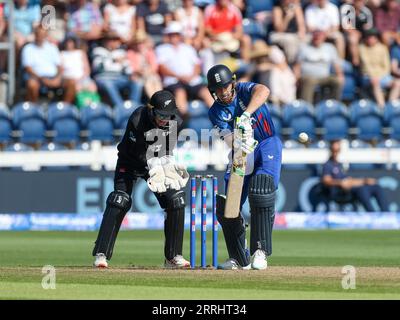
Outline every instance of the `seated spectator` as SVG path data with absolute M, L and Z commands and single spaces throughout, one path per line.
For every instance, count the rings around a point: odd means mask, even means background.
M 204 24 L 203 20 L 204 20 L 203 12 L 199 8 L 194 5 L 194 0 L 183 0 L 182 6 L 176 10 L 174 14 L 175 20 L 181 23 L 183 31 L 184 42 L 192 46 L 197 50 L 200 50 L 203 46 L 204 37 L 205 35 Z
M 105 91 L 114 106 L 117 105 L 121 105 L 124 101 L 119 90 L 129 90 L 129 100 L 140 103 L 142 95 L 142 83 L 133 81 L 131 79 L 132 71 L 129 60 L 127 58 L 127 51 L 121 47 L 122 42 L 118 35 L 110 32 L 105 35 L 102 40 L 102 46 L 96 47 L 93 51 L 93 56 L 92 69 L 94 74 L 94 78 L 99 89 Z
M 27 92 L 26 100 L 34 102 L 38 101 L 40 89 L 51 89 L 64 88 L 64 101 L 72 103 L 75 97 L 75 85 L 73 80 L 62 80 L 62 73 L 60 53 L 57 47 L 46 40 L 47 31 L 40 25 L 35 28 L 35 41 L 26 45 L 22 50 L 22 63 L 25 73 Z
M 305 10 L 305 16 L 307 31 L 312 32 L 318 29 L 325 32 L 328 40 L 334 41 L 339 55 L 342 59 L 345 57 L 345 44 L 343 34 L 339 30 L 340 23 L 339 18 L 339 11 L 337 6 L 327 0 L 314 0 Z
M 274 7 L 272 13 L 273 30 L 270 34 L 270 39 L 271 43 L 280 45 L 283 49 L 290 64 L 294 63 L 300 46 L 301 42 L 305 41 L 306 30 L 303 11 L 297 0 L 280 0 Z
M 104 12 L 104 28 L 106 32 L 110 31 L 118 34 L 121 39 L 124 43 L 128 43 L 131 39 L 135 31 L 136 25 L 136 7 L 131 5 L 127 0 L 114 0 L 105 5 Z
M 346 175 L 341 164 L 338 160 L 338 156 L 340 152 L 340 141 L 335 141 L 331 143 L 330 150 L 331 154 L 329 160 L 323 165 L 322 176 L 322 182 L 324 186 L 328 188 L 331 198 L 335 199 L 342 196 L 346 193 L 349 193 L 362 204 L 366 211 L 371 212 L 375 211 L 371 201 L 373 197 L 376 199 L 379 206 L 379 210 L 382 212 L 389 212 L 388 202 L 382 189 L 377 183 L 376 179 L 372 178 L 354 178 Z
M 392 74 L 395 78 L 400 79 L 400 30 L 397 34 L 396 40 L 395 43 L 392 48 L 390 53 L 391 59 L 391 68 Z
M 77 37 L 83 40 L 89 41 L 93 40 L 97 40 L 102 36 L 103 20 L 102 15 L 99 8 L 97 4 L 96 4 L 90 0 L 74 0 L 69 7 L 68 27 L 68 31 Z
M 68 81 L 72 81 L 75 86 L 75 91 L 77 94 L 77 100 L 80 101 L 79 97 L 83 95 L 88 95 L 88 93 L 97 96 L 97 87 L 94 81 L 90 77 L 90 67 L 88 59 L 86 53 L 78 47 L 77 42 L 77 38 L 71 37 L 67 37 L 62 45 L 61 58 L 61 64 L 63 71 L 63 79 Z M 78 105 L 78 107 L 82 107 L 82 105 Z
M 205 102 L 209 107 L 213 104 L 213 99 L 203 82 L 201 75 L 201 67 L 200 60 L 195 50 L 192 46 L 183 43 L 182 34 L 182 27 L 179 22 L 173 21 L 167 27 L 164 32 L 168 37 L 169 43 L 162 44 L 156 48 L 156 52 L 159 65 L 159 70 L 163 80 L 164 88 L 174 93 L 179 111 L 183 117 L 187 115 L 188 105 L 188 96 L 192 99 L 199 98 Z
M 340 100 L 344 81 L 344 77 L 337 52 L 333 45 L 325 42 L 326 34 L 322 31 L 314 31 L 312 35 L 312 39 L 310 44 L 302 46 L 300 50 L 296 65 L 294 67 L 296 77 L 299 81 L 299 94 L 300 98 L 313 104 L 315 90 L 317 86 L 325 87 L 326 86 L 330 88 L 331 96 L 324 96 L 323 99 L 331 98 L 332 99 Z M 331 68 L 334 67 L 335 75 L 331 74 Z
M 34 28 L 40 23 L 41 17 L 41 10 L 38 4 L 33 5 L 29 4 L 29 0 L 15 0 L 14 19 L 14 29 L 15 27 L 14 35 L 16 44 L 17 54 L 26 42 L 32 42 L 34 38 Z M 9 12 L 9 8 L 6 4 L 5 9 L 5 15 L 8 19 L 10 13 Z
M 242 15 L 239 9 L 231 3 L 231 0 L 216 0 L 216 3 L 207 6 L 204 13 L 205 19 L 205 25 L 206 35 L 210 38 L 212 50 L 216 53 L 220 53 L 226 51 L 232 53 L 236 53 L 240 48 L 240 57 L 246 62 L 250 60 L 251 39 L 248 35 L 243 33 L 242 19 Z
M 145 0 L 137 5 L 137 24 L 138 28 L 146 32 L 154 42 L 154 45 L 157 45 L 163 42 L 163 31 L 164 29 L 172 19 L 172 14 L 169 10 L 166 4 L 163 0 Z
M 400 92 L 400 80 L 395 78 L 391 74 L 390 57 L 388 48 L 379 41 L 379 32 L 375 29 L 370 29 L 364 33 L 364 40 L 360 47 L 360 52 L 361 70 L 363 78 L 363 86 L 372 86 L 374 98 L 379 106 L 383 108 L 385 104 L 385 96 L 382 88 L 390 88 L 389 101 L 398 99 Z
M 158 64 L 156 55 L 151 41 L 149 41 L 146 33 L 142 30 L 138 30 L 130 44 L 129 49 L 127 53 L 127 57 L 133 70 L 132 79 L 138 82 L 143 82 L 145 94 L 149 98 L 157 91 L 162 90 L 162 86 L 161 79 L 158 73 Z
M 352 64 L 357 67 L 360 65 L 359 50 L 359 44 L 362 38 L 363 33 L 373 27 L 373 16 L 371 11 L 365 4 L 366 0 L 351 0 L 349 4 L 353 5 L 355 12 L 355 18 L 354 25 L 350 25 L 349 27 L 343 28 L 344 33 L 348 43 L 348 46 Z
M 376 11 L 374 17 L 375 27 L 377 28 L 381 35 L 382 40 L 385 45 L 390 46 L 394 40 L 396 36 L 396 32 L 400 29 L 400 6 L 396 0 L 385 0 L 382 4 Z
M 296 78 L 293 72 L 288 65 L 284 53 L 276 46 L 272 46 L 269 55 L 269 59 L 272 64 L 269 81 L 269 87 L 271 92 L 270 99 L 274 104 L 279 105 L 283 105 L 292 102 L 296 99 Z

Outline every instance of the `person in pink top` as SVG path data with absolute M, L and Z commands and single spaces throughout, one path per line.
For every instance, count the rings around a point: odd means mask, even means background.
M 162 90 L 162 86 L 161 79 L 158 73 L 158 65 L 156 55 L 153 48 L 152 43 L 148 38 L 147 34 L 143 30 L 138 30 L 130 43 L 128 52 L 127 53 L 127 58 L 133 71 L 132 80 L 137 81 L 141 81 L 143 82 L 145 94 L 150 97 L 157 91 Z

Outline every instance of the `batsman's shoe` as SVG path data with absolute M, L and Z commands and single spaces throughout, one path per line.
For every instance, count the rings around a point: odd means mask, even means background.
M 185 259 L 182 255 L 177 255 L 172 259 L 171 260 L 165 259 L 164 267 L 167 268 L 175 269 L 178 268 L 190 268 L 190 262 Z
M 96 257 L 93 266 L 99 268 L 108 268 L 108 263 L 106 259 L 106 257 L 103 253 L 99 253 L 95 255 L 97 256 Z
M 252 257 L 251 268 L 257 270 L 263 270 L 267 268 L 267 258 L 266 254 L 263 250 L 259 249 L 257 250 L 256 250 Z
M 247 270 L 251 269 L 251 264 L 248 264 L 250 265 L 244 267 L 240 266 L 238 262 L 234 259 L 228 259 L 223 263 L 218 265 L 217 268 L 217 269 L 224 270 L 241 270 L 239 269 Z

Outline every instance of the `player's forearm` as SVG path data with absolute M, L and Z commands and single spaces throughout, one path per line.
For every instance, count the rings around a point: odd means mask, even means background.
M 266 102 L 269 96 L 270 92 L 269 88 L 261 84 L 257 84 L 253 89 L 251 99 L 247 107 L 246 112 L 250 113 L 251 114 L 253 113 Z

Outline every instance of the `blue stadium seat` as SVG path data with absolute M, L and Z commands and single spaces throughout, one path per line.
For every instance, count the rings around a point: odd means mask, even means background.
M 80 130 L 79 119 L 79 112 L 77 108 L 73 105 L 67 103 L 61 102 L 50 104 L 48 108 L 47 119 L 48 128 L 55 131 L 55 135 L 52 142 L 58 143 L 62 143 L 77 142 L 79 139 Z
M 12 120 L 14 128 L 21 131 L 20 142 L 25 143 L 36 143 L 44 141 L 44 137 L 46 130 L 46 125 L 44 116 L 42 108 L 35 104 L 28 102 L 24 102 L 18 104 L 13 107 L 12 112 Z
M 280 107 L 275 105 L 269 104 L 269 108 L 268 108 L 274 125 L 276 134 L 281 137 L 282 133 L 283 122 L 282 115 L 282 111 Z
M 385 105 L 384 112 L 384 124 L 390 128 L 390 132 L 389 137 L 392 139 L 400 140 L 400 100 L 396 100 L 396 101 L 389 102 Z
M 261 0 L 263 1 L 257 0 L 250 0 L 246 1 L 246 10 L 245 17 L 249 18 L 253 18 L 256 13 L 266 11 L 272 11 L 274 4 L 274 0 Z
M 12 125 L 10 117 L 10 113 L 7 107 L 2 105 L 0 105 L 0 144 L 4 144 L 10 142 L 11 140 Z
M 201 117 L 208 116 L 208 112 L 209 108 L 207 106 L 203 101 L 199 100 L 193 100 L 188 103 L 188 111 L 190 115 L 190 116 L 194 117 L 201 116 Z
M 267 35 L 267 28 L 265 24 L 263 23 L 250 18 L 247 18 L 243 19 L 243 32 L 248 35 L 254 40 L 261 39 L 265 39 Z
M 82 127 L 88 131 L 88 141 L 98 140 L 109 143 L 113 141 L 113 129 L 114 131 L 113 122 L 112 111 L 111 107 L 105 104 L 101 103 L 92 103 L 90 106 L 84 107 L 81 111 L 81 123 Z
M 346 101 L 350 101 L 354 100 L 356 96 L 355 92 L 357 87 L 356 82 L 356 78 L 352 75 L 345 74 L 344 84 L 342 92 L 341 99 Z
M 323 139 L 330 141 L 335 140 L 346 138 L 348 133 L 349 127 L 349 119 L 347 110 L 346 106 L 342 103 L 338 101 L 334 100 L 324 100 L 317 104 L 315 111 L 317 123 L 323 130 L 323 134 L 322 135 Z
M 138 104 L 132 101 L 128 100 L 121 105 L 119 105 L 115 106 L 114 111 L 114 121 L 115 127 L 116 129 L 125 130 L 126 128 L 127 123 L 130 116 L 139 106 Z
M 378 106 L 373 102 L 369 100 L 362 99 L 354 102 L 350 106 L 350 117 L 351 125 L 357 129 L 356 138 L 363 140 L 372 140 L 376 139 L 379 140 L 382 138 L 382 134 L 383 122 L 382 113 Z
M 296 140 L 300 132 L 306 132 L 312 140 L 315 136 L 316 122 L 315 122 L 313 106 L 307 102 L 302 100 L 297 100 L 293 102 L 284 106 L 283 111 L 283 122 L 285 127 L 289 129 L 290 134 L 289 135 L 290 139 Z

